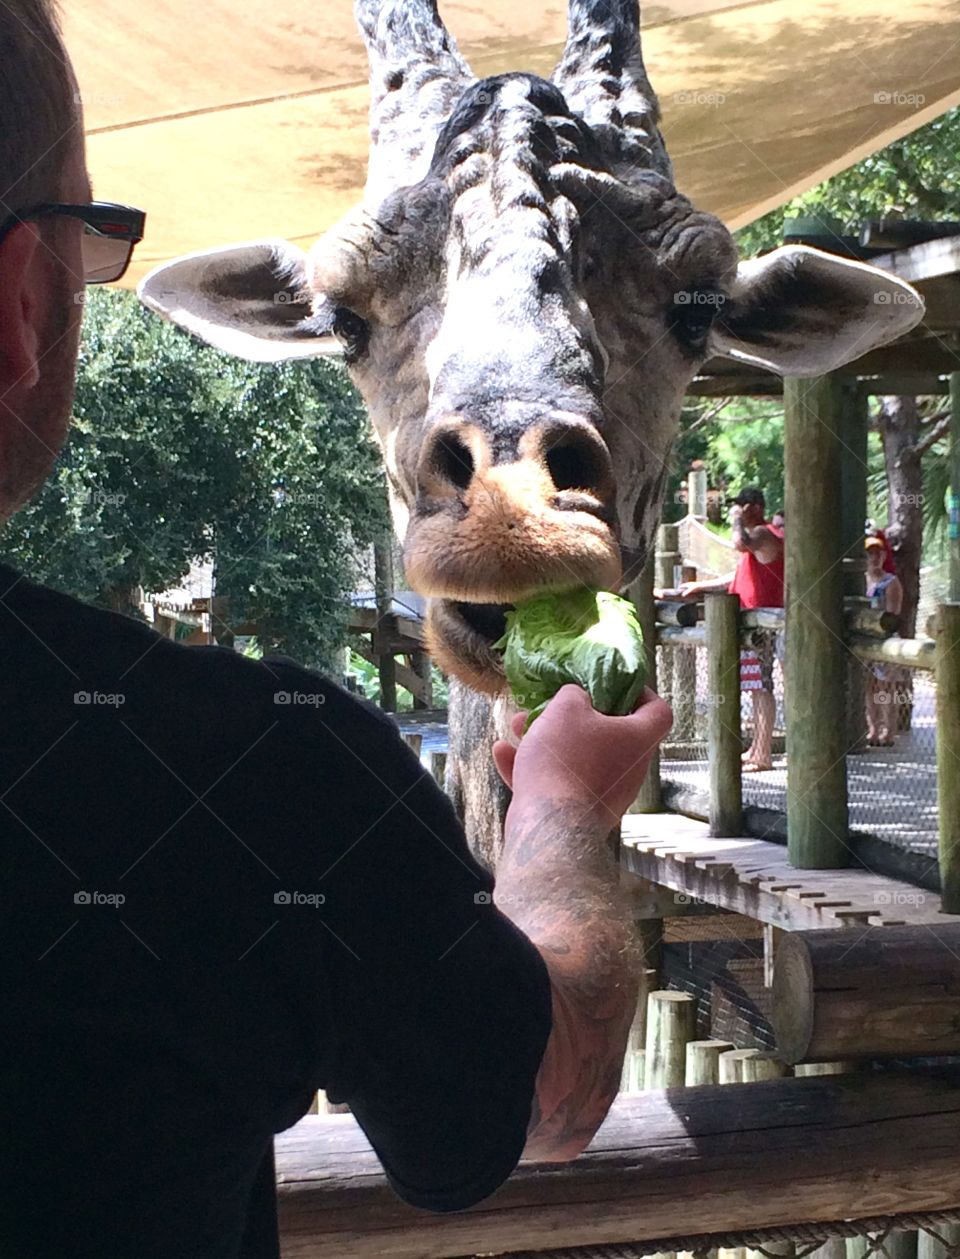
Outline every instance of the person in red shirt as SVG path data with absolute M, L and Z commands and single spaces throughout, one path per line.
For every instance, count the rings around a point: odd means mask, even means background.
M 765 499 L 762 491 L 755 487 L 745 487 L 731 502 L 732 541 L 740 556 L 735 572 L 709 581 L 685 583 L 678 591 L 682 598 L 723 590 L 738 594 L 743 609 L 784 606 L 784 528 L 765 520 Z M 773 690 L 774 643 L 771 637 L 765 636 L 761 647 L 741 654 L 741 688 L 750 692 L 754 711 L 753 741 L 743 755 L 744 772 L 756 772 L 772 769 L 771 747 L 776 708 Z

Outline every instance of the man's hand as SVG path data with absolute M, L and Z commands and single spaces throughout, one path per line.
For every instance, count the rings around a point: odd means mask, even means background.
M 635 798 L 645 778 L 652 753 L 672 726 L 672 712 L 666 703 L 647 688 L 636 711 L 627 717 L 608 717 L 593 709 L 587 692 L 575 685 L 562 687 L 526 735 L 522 734 L 526 713 L 513 717 L 513 733 L 520 737 L 519 748 L 501 740 L 494 745 L 493 756 L 501 776 L 517 797 L 568 801 L 582 807 L 585 815 L 597 814 L 605 826 L 615 825 Z

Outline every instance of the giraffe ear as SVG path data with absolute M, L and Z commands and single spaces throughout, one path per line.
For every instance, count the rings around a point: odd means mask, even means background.
M 740 263 L 733 291 L 716 318 L 711 335 L 711 349 L 718 355 L 758 365 L 783 375 L 812 376 L 825 373 L 907 333 L 923 318 L 924 301 L 911 286 L 883 270 L 804 246 L 785 246 L 766 255 Z
M 190 254 L 158 266 L 141 281 L 136 292 L 145 306 L 209 344 L 236 357 L 259 363 L 342 353 L 340 343 L 331 334 L 333 308 L 311 293 L 307 282 L 306 253 L 281 239 L 263 239 Z

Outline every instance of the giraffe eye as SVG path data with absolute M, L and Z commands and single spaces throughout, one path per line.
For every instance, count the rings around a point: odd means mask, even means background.
M 334 313 L 332 331 L 343 346 L 345 359 L 348 364 L 356 362 L 365 352 L 369 344 L 370 327 L 366 320 L 348 308 L 339 306 Z
M 674 295 L 672 308 L 670 314 L 674 334 L 686 348 L 694 352 L 701 352 L 705 350 L 710 331 L 714 323 L 721 315 L 727 298 L 723 293 L 712 289 L 678 290 Z

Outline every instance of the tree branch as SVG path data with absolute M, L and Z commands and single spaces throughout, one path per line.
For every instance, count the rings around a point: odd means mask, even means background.
M 923 438 L 901 454 L 907 453 L 917 457 L 921 457 L 949 432 L 951 417 L 949 413 L 939 419 L 925 434 Z

